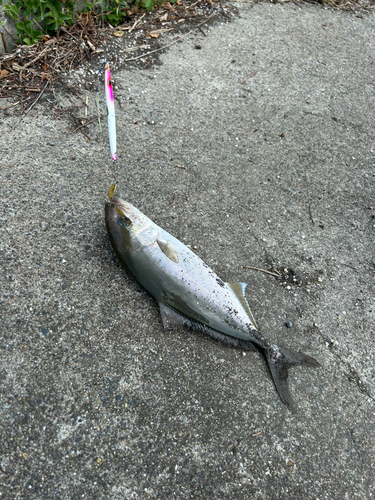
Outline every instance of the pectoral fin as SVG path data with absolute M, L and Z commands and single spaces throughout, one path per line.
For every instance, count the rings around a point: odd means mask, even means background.
M 179 261 L 178 254 L 177 252 L 171 243 L 161 239 L 157 239 L 157 242 L 160 248 L 165 255 L 171 260 L 176 263 L 180 262 Z
M 253 325 L 257 330 L 258 328 L 245 296 L 245 291 L 247 284 L 245 283 L 238 282 L 234 282 L 232 283 L 226 283 L 228 287 L 230 287 L 235 294 L 242 305 L 247 312 L 250 320 Z

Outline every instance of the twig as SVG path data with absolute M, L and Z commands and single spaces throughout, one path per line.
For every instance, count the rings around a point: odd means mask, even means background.
M 49 48 L 51 47 L 46 47 L 37 57 L 28 63 L 26 64 L 22 67 L 20 65 L 21 70 L 24 69 L 28 68 L 29 66 L 33 64 L 41 58 L 44 53 L 51 49 Z
M 249 266 L 243 266 L 244 268 L 249 269 L 256 270 L 270 275 L 280 278 L 282 277 L 278 272 L 277 274 L 272 272 L 255 267 Z
M 171 204 L 168 208 L 170 208 L 175 204 L 177 196 L 178 193 L 176 192 L 175 191 L 173 200 Z
M 313 218 L 311 209 L 310 194 L 309 190 L 307 187 L 308 200 L 308 204 L 309 216 L 311 221 L 314 226 L 315 224 L 314 220 Z
M 135 51 L 141 49 L 149 49 L 150 47 L 150 45 L 142 45 L 134 47 L 129 47 L 125 49 L 123 49 L 123 52 L 128 52 Z
M 255 437 L 261 434 L 263 432 L 261 431 L 258 432 L 254 434 L 252 434 L 252 437 Z
M 356 267 L 350 265 L 343 262 L 341 262 L 341 266 L 342 265 L 349 267 L 354 270 L 357 270 L 357 268 L 354 268 Z
M 13 62 L 12 66 L 14 70 L 22 72 L 25 68 L 19 65 L 18 63 L 14 62 Z M 37 71 L 35 69 L 31 69 L 30 67 L 30 69 L 26 68 L 29 72 L 34 73 Z
M 19 104 L 20 102 L 21 101 L 17 101 L 17 102 L 10 105 L 4 108 L 1 109 L 4 111 L 10 108 Z
M 254 70 L 253 72 L 242 81 L 240 83 L 242 84 L 248 80 L 248 79 L 252 77 L 256 74 L 257 70 Z
M 313 219 L 311 210 L 311 206 L 310 201 L 308 206 L 310 219 L 313 225 L 315 225 L 314 219 Z
M 84 135 L 85 135 L 86 138 L 90 141 L 91 141 L 91 138 L 84 132 L 82 128 L 79 127 L 75 130 L 80 130 L 80 132 Z
M 61 27 L 60 25 L 61 30 L 65 32 L 67 34 L 74 39 L 73 35 L 69 32 L 69 30 L 65 28 L 66 27 L 62 25 Z
M 79 130 L 83 127 L 84 127 L 96 121 L 96 117 L 94 118 L 90 120 L 89 120 L 83 124 L 82 124 L 75 129 L 74 132 L 74 133 Z
M 33 102 L 29 107 L 27 110 L 21 117 L 18 121 L 13 127 L 13 131 L 16 127 L 30 111 L 33 107 L 38 101 L 41 97 L 44 91 L 49 83 L 49 81 L 47 81 L 45 85 L 41 91 L 39 95 Z
M 83 103 L 85 106 L 86 104 L 86 103 L 84 99 L 72 88 L 65 84 L 66 88 L 76 95 Z M 63 84 L 65 83 L 63 82 L 62 82 Z
M 4 24 L 3 26 L 2 24 L 2 27 L 12 39 L 16 42 L 17 42 L 17 38 L 10 32 L 9 31 Z
M 187 170 L 187 167 L 186 166 L 176 165 L 175 164 L 176 167 L 182 169 Z
M 40 92 L 40 89 L 36 88 L 26 88 L 26 86 L 24 90 L 27 92 Z M 47 92 L 48 91 L 53 91 L 50 89 L 46 89 L 45 91 Z
M 68 112 L 74 109 L 76 109 L 81 107 L 83 106 L 72 106 L 72 107 L 65 109 L 60 112 L 54 116 L 53 120 L 57 119 L 60 115 L 66 112 Z
M 7 62 L 5 61 L 13 59 L 15 58 L 15 54 L 13 53 L 11 54 L 7 54 L 3 56 L 0 57 L 0 61 L 3 62 Z
M 197 28 L 202 25 L 206 23 L 214 14 L 211 14 L 205 21 L 201 23 L 193 29 L 189 31 L 189 32 L 175 40 L 168 44 L 164 46 L 141 55 L 133 58 L 127 59 L 124 60 L 124 62 L 134 61 L 152 54 L 154 53 L 165 49 L 176 43 L 186 37 L 190 34 Z
M 7 45 L 6 42 L 3 32 L 1 32 L 1 35 L 4 48 L 6 53 L 8 53 Z
M 131 28 L 130 27 L 129 34 L 145 16 L 147 14 L 143 14 L 138 20 L 137 19 Z

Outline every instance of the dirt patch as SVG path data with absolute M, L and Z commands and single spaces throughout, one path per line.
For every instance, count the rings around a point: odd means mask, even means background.
M 19 46 L 14 53 L 0 57 L 0 98 L 4 99 L 2 110 L 6 114 L 19 115 L 21 120 L 37 103 L 47 99 L 52 106 L 55 118 L 70 117 L 74 133 L 79 131 L 90 140 L 88 126 L 99 119 L 87 116 L 87 102 L 81 93 L 82 89 L 93 91 L 100 89 L 100 70 L 105 62 L 109 63 L 112 72 L 126 66 L 132 66 L 141 69 L 146 69 L 159 62 L 159 55 L 175 43 L 179 43 L 190 33 L 197 30 L 205 35 L 204 25 L 220 20 L 229 20 L 234 14 L 236 10 L 233 5 L 225 6 L 218 2 L 201 0 L 180 2 L 173 4 L 166 3 L 150 12 L 137 12 L 125 23 L 115 28 L 111 26 L 102 27 L 93 12 L 82 17 L 69 29 L 61 28 L 55 38 L 45 35 L 42 41 L 32 46 Z M 102 109 L 103 117 L 107 111 Z

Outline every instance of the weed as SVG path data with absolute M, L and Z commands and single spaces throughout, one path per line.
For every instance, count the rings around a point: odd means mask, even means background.
M 77 18 L 90 12 L 96 14 L 95 18 L 107 22 L 115 27 L 125 18 L 129 17 L 140 8 L 144 8 L 149 11 L 153 10 L 154 5 L 158 5 L 164 2 L 164 0 L 106 0 L 96 1 L 84 0 L 83 4 L 77 0 L 16 0 L 11 3 L 5 3 L 5 13 L 16 21 L 15 25 L 18 33 L 18 42 L 30 45 L 34 44 L 41 40 L 44 34 L 54 35 L 58 31 L 61 26 L 71 27 Z M 4 1 L 0 0 L 0 6 Z M 173 3 L 177 0 L 169 0 Z

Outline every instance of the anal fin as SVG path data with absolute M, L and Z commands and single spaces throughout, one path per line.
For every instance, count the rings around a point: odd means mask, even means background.
M 163 325 L 166 330 L 170 330 L 184 328 L 188 328 L 198 333 L 206 335 L 229 346 L 243 349 L 249 351 L 259 351 L 251 342 L 229 336 L 211 328 L 188 317 L 179 312 L 162 302 L 159 302 L 160 313 L 161 313 Z
M 163 324 L 164 329 L 168 330 L 179 329 L 185 327 L 189 328 L 191 321 L 188 317 L 180 313 L 162 302 L 159 302 L 159 306 Z

